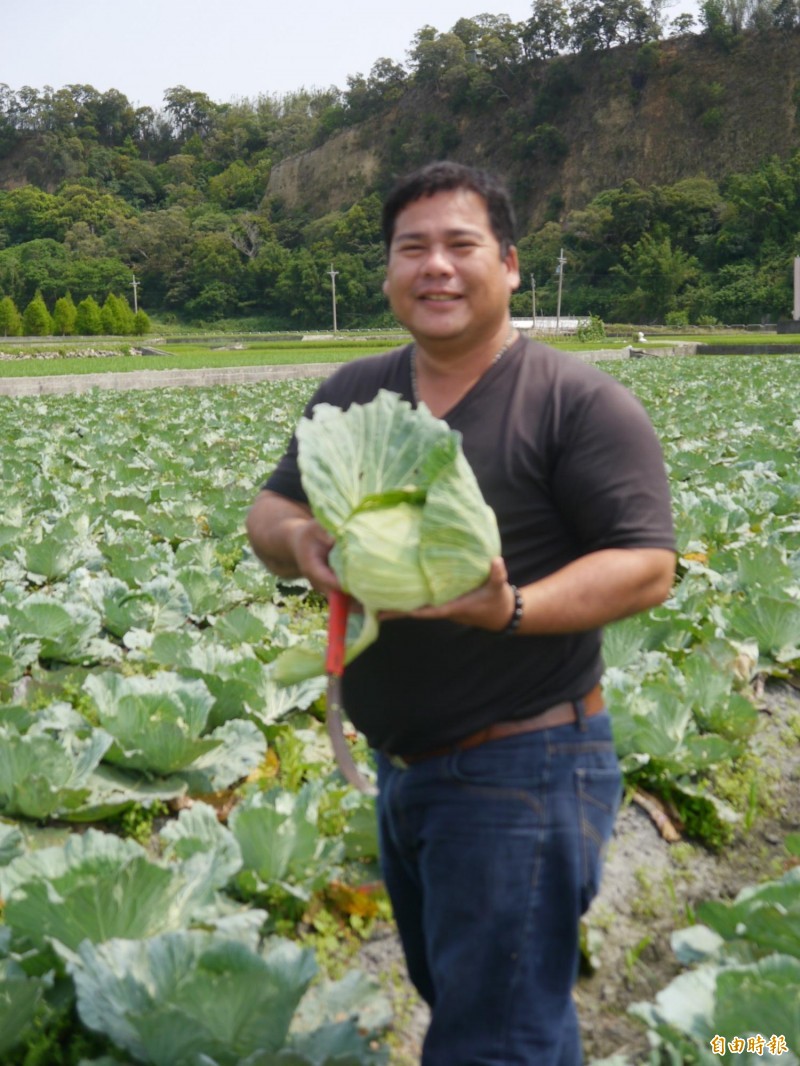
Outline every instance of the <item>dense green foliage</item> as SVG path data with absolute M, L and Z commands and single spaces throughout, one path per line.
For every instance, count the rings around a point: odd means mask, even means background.
M 646 80 L 665 32 L 684 33 L 693 20 L 682 15 L 666 26 L 662 4 L 535 0 L 531 18 L 520 23 L 489 13 L 458 20 L 447 33 L 424 25 L 413 38 L 406 66 L 378 58 L 368 76 L 353 74 L 344 90 L 306 91 L 221 104 L 181 85 L 166 89 L 163 109 L 134 108 L 121 92 L 76 84 L 54 90 L 0 86 L 0 298 L 12 298 L 21 314 L 40 292 L 49 315 L 68 293 L 78 308 L 89 297 L 102 307 L 109 293 L 129 294 L 135 273 L 140 304 L 150 311 L 203 323 L 243 316 L 258 317 L 262 328 L 322 328 L 331 322 L 331 264 L 335 264 L 339 326 L 381 325 L 391 320 L 380 290 L 384 264 L 379 225 L 380 198 L 393 174 L 423 161 L 453 153 L 464 121 L 491 115 L 506 128 L 511 157 L 524 168 L 553 164 L 570 150 L 558 124 L 560 111 L 579 87 L 564 53 L 603 55 L 620 43 L 639 47 L 632 83 Z M 555 308 L 555 260 L 562 245 L 568 257 L 563 311 L 645 323 L 684 314 L 689 322 L 774 320 L 790 313 L 790 266 L 800 225 L 799 163 L 796 159 L 766 162 L 756 174 L 735 174 L 720 184 L 702 177 L 645 189 L 631 182 L 601 194 L 582 210 L 566 213 L 553 202 L 550 223 L 522 236 L 524 288 L 534 272 L 543 314 Z M 286 157 L 318 145 L 336 131 L 387 113 L 410 91 L 437 99 L 437 108 L 421 118 L 398 112 L 380 172 L 354 205 L 316 219 L 303 210 L 288 212 L 280 197 L 266 195 L 271 168 Z M 799 20 L 797 4 L 710 0 L 702 6 L 701 34 L 711 48 L 729 48 L 741 32 L 792 31 Z M 698 119 L 710 130 L 721 121 L 723 86 L 711 83 L 695 100 Z M 14 334 L 17 325 L 0 306 L 0 333 Z M 71 318 L 62 308 L 52 329 L 66 336 Z M 520 293 L 516 310 L 526 314 L 531 300 Z M 41 312 L 32 331 L 44 328 Z M 524 179 L 515 193 L 524 198 Z
M 563 305 L 572 313 L 593 312 L 606 321 L 665 322 L 670 315 L 683 314 L 689 323 L 701 324 L 773 321 L 789 316 L 792 304 L 792 260 L 800 251 L 797 234 L 800 229 L 800 153 L 785 162 L 773 157 L 752 174 L 734 174 L 721 184 L 701 176 L 666 186 L 643 187 L 633 180 L 597 196 L 586 208 L 568 213 L 562 225 L 552 221 L 519 242 L 523 278 L 535 273 L 539 306 L 554 307 L 557 279 L 552 271 L 562 244 L 567 257 Z M 519 311 L 526 310 L 530 298 L 521 294 L 515 297 Z

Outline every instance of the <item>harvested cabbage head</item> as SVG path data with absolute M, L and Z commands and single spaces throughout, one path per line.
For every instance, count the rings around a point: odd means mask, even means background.
M 500 554 L 500 540 L 495 515 L 484 501 L 478 483 L 461 450 L 460 436 L 421 404 L 416 410 L 396 394 L 381 390 L 372 402 L 344 410 L 324 403 L 316 406 L 311 420 L 303 420 L 297 430 L 299 466 L 303 485 L 314 517 L 337 540 L 329 560 L 344 589 L 362 603 L 366 611 L 357 642 L 348 641 L 348 662 L 378 635 L 374 615 L 379 610 L 409 611 L 424 605 L 444 603 L 480 586 L 487 579 L 492 558 Z M 276 678 L 291 666 L 292 652 L 283 654 L 276 663 Z
M 331 554 L 330 563 L 346 590 L 362 603 L 381 603 L 384 609 L 408 611 L 431 601 L 431 593 L 419 564 L 420 535 L 423 510 L 421 505 L 402 502 L 391 507 L 355 513 L 345 526 Z
M 382 390 L 370 404 L 352 406 L 346 411 L 327 405 L 316 406 L 312 420 L 304 420 L 297 429 L 301 478 L 314 516 L 337 540 L 330 562 L 344 588 L 370 609 L 412 610 L 427 603 L 443 603 L 479 586 L 488 576 L 491 560 L 501 549 L 495 516 L 484 501 L 475 478 L 461 451 L 459 435 L 421 406 L 416 410 L 395 394 Z

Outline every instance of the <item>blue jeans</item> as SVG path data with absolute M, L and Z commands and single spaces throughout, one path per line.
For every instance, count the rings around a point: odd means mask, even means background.
M 586 719 L 582 731 L 576 723 L 495 741 L 400 768 L 378 753 L 379 795 L 378 808 L 383 874 L 391 899 L 411 979 L 431 1008 L 431 1024 L 424 1043 L 422 1066 L 581 1066 L 582 1052 L 572 993 L 579 960 L 579 919 L 598 889 L 604 851 L 611 834 L 621 792 L 621 781 L 607 712 Z

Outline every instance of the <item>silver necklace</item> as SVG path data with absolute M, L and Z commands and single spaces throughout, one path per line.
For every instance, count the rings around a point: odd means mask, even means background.
M 418 387 L 416 362 L 417 346 L 413 343 L 410 354 L 410 374 L 412 398 L 416 407 L 420 402 Z M 506 339 L 503 345 L 493 357 L 490 363 L 490 367 L 495 365 L 509 349 L 515 339 L 516 329 L 512 326 Z

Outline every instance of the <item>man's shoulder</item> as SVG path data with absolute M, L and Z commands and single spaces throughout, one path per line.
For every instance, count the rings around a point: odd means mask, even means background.
M 557 349 L 541 342 L 526 337 L 523 352 L 529 367 L 535 367 L 539 374 L 543 374 L 553 380 L 590 388 L 602 384 L 617 384 L 607 373 L 573 353 Z
M 622 429 L 624 423 L 630 426 L 650 424 L 649 417 L 640 400 L 608 371 L 583 360 L 578 356 L 527 339 L 520 364 L 522 368 L 516 386 L 516 394 L 529 398 L 532 405 L 538 402 L 543 417 L 547 414 L 554 425 L 559 424 L 563 429 L 602 425 L 605 432 L 612 433 Z
M 361 357 L 338 368 L 325 383 L 321 391 L 325 400 L 338 406 L 367 402 L 373 398 L 381 388 L 403 394 L 408 386 L 408 345 L 382 353 Z
M 611 373 L 573 353 L 556 349 L 530 339 L 526 339 L 521 362 L 523 368 L 520 386 L 534 392 L 542 392 L 562 403 L 582 405 L 586 403 L 603 402 L 620 402 L 624 396 L 634 400 L 633 394 Z

